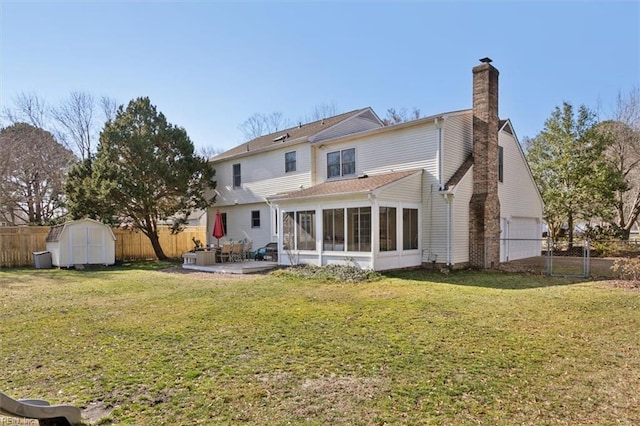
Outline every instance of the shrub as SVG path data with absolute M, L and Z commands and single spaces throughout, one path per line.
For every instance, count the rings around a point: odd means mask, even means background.
M 344 265 L 333 264 L 325 266 L 319 267 L 312 265 L 297 265 L 275 271 L 274 274 L 286 277 L 293 277 L 309 279 L 313 279 L 321 281 L 329 281 L 355 283 L 362 282 L 368 282 L 375 281 L 381 278 L 381 274 L 369 269 L 362 269 L 355 265 Z
M 595 257 L 630 257 L 640 253 L 640 246 L 623 240 L 617 240 L 613 241 L 598 241 L 592 243 L 592 248 L 591 255 Z
M 640 283 L 640 256 L 635 258 L 623 258 L 615 260 L 611 269 L 618 275 L 620 279 L 627 280 Z

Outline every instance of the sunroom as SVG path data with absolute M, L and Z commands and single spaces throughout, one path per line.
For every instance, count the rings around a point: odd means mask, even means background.
M 422 212 L 422 170 L 411 170 L 326 182 L 293 192 L 278 194 L 268 199 L 271 205 L 277 208 L 278 216 L 277 224 L 279 260 L 280 265 L 312 264 L 318 266 L 333 264 L 348 264 L 378 271 L 416 266 L 422 263 L 422 240 L 421 222 Z

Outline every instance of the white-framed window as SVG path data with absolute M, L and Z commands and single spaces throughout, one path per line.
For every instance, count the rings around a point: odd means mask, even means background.
M 310 210 L 308 211 L 300 211 L 296 212 L 296 248 L 299 250 L 315 250 L 316 246 L 315 241 L 315 210 Z
M 285 155 L 285 173 L 297 171 L 296 170 L 296 151 L 292 151 L 290 152 L 286 152 Z
M 403 250 L 411 250 L 418 249 L 418 209 L 410 208 L 403 208 Z
M 315 250 L 316 246 L 316 241 L 315 210 L 304 211 L 283 212 L 283 248 L 286 250 Z
M 355 148 L 352 148 L 343 150 L 331 152 L 327 154 L 327 178 L 332 178 L 348 176 L 354 176 L 356 173 L 356 163 Z
M 241 167 L 240 163 L 236 163 L 238 164 L 233 164 L 233 187 L 236 188 L 240 187 L 242 182 L 241 177 Z
M 254 210 L 252 211 L 251 212 L 251 227 L 254 228 L 260 228 L 260 211 L 258 210 Z
M 397 210 L 395 207 L 381 207 L 379 209 L 379 251 L 395 251 L 397 248 L 396 214 Z
M 323 210 L 323 250 L 328 251 L 345 251 L 345 232 L 344 219 L 345 211 L 343 207 L 339 209 L 327 209 Z
M 347 208 L 347 230 L 348 236 L 347 245 L 348 251 L 371 252 L 371 207 L 356 207 L 354 208 Z

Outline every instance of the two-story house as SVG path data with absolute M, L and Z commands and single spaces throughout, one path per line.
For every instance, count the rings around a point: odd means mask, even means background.
M 216 210 L 222 213 L 227 239 L 252 241 L 254 248 L 270 242 L 278 242 L 278 262 L 283 265 L 306 263 L 321 265 L 333 263 L 355 263 L 365 268 L 385 270 L 435 263 L 456 266 L 490 267 L 501 262 L 540 255 L 543 204 L 510 121 L 498 119 L 498 70 L 486 61 L 473 69 L 473 109 L 439 114 L 386 127 L 371 108 L 364 108 L 260 137 L 240 145 L 211 159 L 218 179 L 216 205 L 208 211 L 209 244 L 214 242 L 211 232 Z

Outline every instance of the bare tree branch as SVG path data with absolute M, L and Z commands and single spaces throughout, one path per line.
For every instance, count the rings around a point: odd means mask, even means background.
M 115 119 L 116 114 L 118 106 L 117 101 L 113 98 L 108 97 L 103 95 L 100 99 L 100 107 L 101 107 L 105 122 Z
M 392 125 L 414 120 L 420 118 L 421 114 L 419 108 L 413 107 L 412 111 L 409 113 L 406 108 L 403 108 L 398 111 L 394 108 L 389 108 L 387 111 L 386 117 L 382 120 L 384 125 Z
M 599 129 L 609 137 L 610 142 L 606 152 L 606 156 L 608 160 L 623 179 L 624 185 L 618 189 L 616 195 L 615 216 L 615 224 L 624 232 L 624 236 L 628 237 L 630 231 L 640 216 L 640 88 L 633 88 L 628 94 L 618 93 L 616 105 L 611 114 L 611 119 L 601 123 Z
M 284 118 L 282 112 L 275 112 L 267 115 L 265 114 L 255 113 L 239 126 L 239 128 L 245 136 L 245 140 L 250 140 L 268 134 L 273 133 L 290 126 L 290 121 Z
M 12 124 L 23 122 L 42 128 L 46 128 L 48 110 L 49 108 L 46 101 L 34 93 L 27 93 L 23 92 L 16 95 L 13 99 L 14 109 L 4 107 L 2 111 L 2 118 Z
M 51 108 L 51 114 L 56 121 L 68 135 L 76 149 L 77 153 L 82 160 L 88 159 L 92 152 L 93 142 L 97 137 L 94 120 L 95 102 L 93 96 L 87 93 L 73 91 L 70 96 L 57 107 Z

